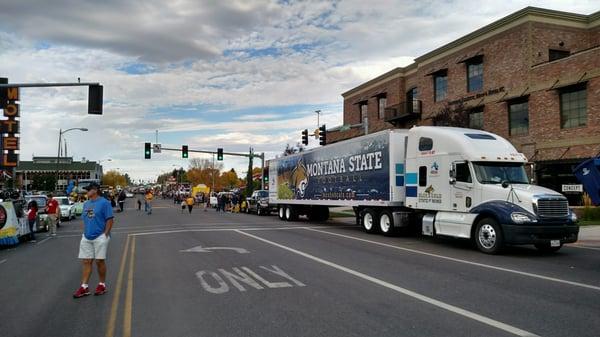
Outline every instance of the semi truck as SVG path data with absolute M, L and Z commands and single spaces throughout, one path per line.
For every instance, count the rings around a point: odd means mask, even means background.
M 388 235 L 416 231 L 425 236 L 445 236 L 472 240 L 481 252 L 492 254 L 500 252 L 505 245 L 519 245 L 532 244 L 540 250 L 550 252 L 559 250 L 564 244 L 577 241 L 579 230 L 576 216 L 569 207 L 566 197 L 550 189 L 530 184 L 525 168 L 528 159 L 504 138 L 486 131 L 463 128 L 427 126 L 382 131 L 312 149 L 292 155 L 268 161 L 269 203 L 276 207 L 279 218 L 288 221 L 294 221 L 304 214 L 311 220 L 326 220 L 329 216 L 329 207 L 345 206 L 354 208 L 357 223 L 367 232 Z

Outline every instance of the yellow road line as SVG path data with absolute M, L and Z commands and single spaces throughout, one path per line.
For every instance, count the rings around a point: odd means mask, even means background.
M 127 282 L 127 288 L 126 292 L 124 312 L 123 321 L 123 337 L 131 337 L 132 306 L 133 290 L 133 281 L 135 246 L 136 239 L 134 235 L 132 240 L 131 251 L 130 255 L 129 268 Z
M 114 289 L 115 291 L 113 297 L 109 318 L 106 329 L 105 337 L 114 337 L 115 324 L 117 315 L 118 305 L 124 272 L 128 254 L 130 239 L 132 238 L 128 235 L 127 238 L 121 259 L 116 285 Z

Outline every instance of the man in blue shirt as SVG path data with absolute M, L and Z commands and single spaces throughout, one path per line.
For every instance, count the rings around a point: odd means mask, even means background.
M 88 283 L 93 267 L 93 262 L 95 259 L 99 276 L 99 283 L 95 291 L 94 295 L 101 295 L 107 292 L 105 283 L 106 275 L 106 266 L 105 262 L 108 245 L 110 238 L 110 233 L 113 223 L 113 212 L 111 204 L 108 200 L 98 194 L 100 186 L 94 182 L 86 187 L 88 199 L 83 206 L 82 218 L 84 222 L 84 232 L 80 244 L 79 257 L 82 261 L 83 268 L 82 272 L 81 285 L 77 291 L 73 294 L 74 299 L 90 295 Z

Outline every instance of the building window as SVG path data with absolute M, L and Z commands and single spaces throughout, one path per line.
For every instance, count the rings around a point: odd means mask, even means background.
M 406 96 L 406 101 L 407 113 L 420 113 L 417 100 L 418 90 L 417 92 L 417 87 L 415 87 L 407 91 Z
M 467 88 L 468 92 L 475 92 L 483 90 L 483 59 L 480 57 L 478 57 L 466 63 L 467 69 Z
M 586 84 L 581 85 L 576 85 L 564 88 L 560 92 L 560 102 L 561 124 L 561 128 L 567 128 L 585 126 L 587 121 L 587 95 Z
M 359 104 L 360 116 L 360 123 L 363 123 L 365 118 L 367 118 L 367 114 L 368 112 L 367 108 L 368 106 L 367 102 L 362 102 Z
M 483 107 L 479 107 L 472 109 L 469 113 L 469 128 L 476 129 L 483 129 Z
M 439 71 L 433 75 L 434 81 L 434 101 L 437 102 L 441 101 L 445 99 L 447 95 L 447 70 L 442 70 L 444 71 Z
M 387 103 L 387 98 L 384 96 L 382 96 L 378 98 L 378 113 L 379 119 L 384 119 L 385 117 L 385 110 Z
M 512 137 L 512 135 L 523 135 L 528 133 L 529 122 L 528 109 L 528 99 L 510 102 L 508 103 L 509 125 L 509 133 Z
M 552 61 L 564 58 L 570 56 L 570 52 L 566 50 L 562 50 L 550 49 L 549 52 L 549 61 Z

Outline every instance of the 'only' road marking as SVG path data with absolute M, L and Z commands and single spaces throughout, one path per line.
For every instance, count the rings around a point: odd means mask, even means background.
M 387 282 L 346 267 L 295 249 L 240 230 L 236 230 L 238 233 L 283 249 L 302 256 L 317 262 L 334 268 L 379 285 L 398 292 L 416 299 L 430 304 L 454 313 L 479 322 L 513 334 L 518 336 L 529 337 L 539 336 L 535 334 L 504 323 L 452 305 L 426 296 Z
M 507 272 L 529 277 L 576 286 L 600 291 L 600 287 L 592 285 L 571 281 L 556 278 L 522 271 L 501 267 L 475 262 L 427 252 L 414 249 L 397 246 L 375 241 L 342 234 L 325 231 L 313 228 L 304 228 L 307 230 L 313 231 L 330 235 L 342 237 L 350 239 L 369 243 L 404 251 L 438 258 L 460 263 L 496 270 Z

